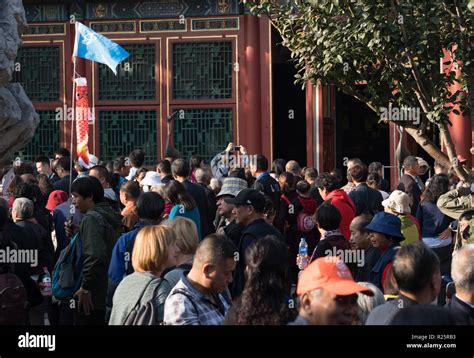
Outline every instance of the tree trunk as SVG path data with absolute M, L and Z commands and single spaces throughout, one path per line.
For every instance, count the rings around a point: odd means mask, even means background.
M 440 138 L 445 144 L 449 159 L 450 164 L 460 179 L 465 182 L 469 182 L 468 172 L 463 168 L 460 164 L 457 158 L 455 147 L 449 132 L 445 125 L 439 125 L 438 127 L 440 131 Z
M 420 134 L 417 128 L 408 127 L 404 127 L 404 130 L 434 159 L 438 162 L 449 168 L 453 168 L 460 179 L 464 181 L 468 181 L 468 175 L 466 172 L 458 162 L 454 146 L 449 131 L 444 127 L 438 127 L 440 131 L 440 136 L 446 147 L 448 154 L 447 155 L 439 148 L 424 134 Z

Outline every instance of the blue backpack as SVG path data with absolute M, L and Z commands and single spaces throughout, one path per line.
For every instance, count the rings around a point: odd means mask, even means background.
M 83 262 L 82 241 L 77 232 L 71 239 L 68 246 L 62 250 L 53 272 L 52 279 L 52 293 L 55 298 L 59 300 L 71 299 L 76 291 L 80 288 L 82 281 L 82 270 Z

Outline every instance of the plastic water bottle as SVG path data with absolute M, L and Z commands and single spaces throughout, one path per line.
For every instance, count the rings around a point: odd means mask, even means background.
M 43 267 L 43 272 L 42 281 L 43 287 L 41 291 L 42 295 L 45 296 L 52 296 L 51 276 L 47 268 L 48 267 Z
M 301 238 L 301 240 L 299 246 L 299 262 L 298 267 L 300 270 L 304 270 L 307 267 L 308 263 L 308 245 L 305 239 L 306 238 Z

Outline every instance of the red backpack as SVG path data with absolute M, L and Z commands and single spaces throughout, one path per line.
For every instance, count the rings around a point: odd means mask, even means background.
M 307 202 L 306 200 L 302 200 L 299 196 L 298 199 L 303 208 L 301 211 L 299 211 L 296 217 L 297 230 L 301 232 L 310 232 L 316 227 L 316 223 L 313 216 L 315 211 L 316 207 L 314 200 L 311 202 Z M 290 206 L 292 204 L 288 198 L 284 194 L 280 197 Z

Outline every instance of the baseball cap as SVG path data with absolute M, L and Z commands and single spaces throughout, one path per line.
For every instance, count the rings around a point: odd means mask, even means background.
M 350 270 L 342 260 L 336 256 L 328 256 L 324 257 L 321 257 L 313 261 L 301 274 L 298 281 L 297 291 L 297 295 L 300 296 L 310 291 L 321 288 L 337 295 L 344 296 L 352 295 L 360 292 L 369 296 L 373 296 L 374 295 L 373 291 L 368 288 L 358 284 L 353 279 Z
M 87 165 L 81 157 L 78 158 L 78 162 L 80 166 L 86 169 L 89 169 L 97 165 L 98 165 L 99 160 L 95 155 L 91 154 L 89 154 L 89 164 Z
M 410 204 L 410 200 L 409 196 L 405 193 L 399 190 L 394 190 L 386 200 L 382 201 L 383 207 L 387 207 L 394 212 L 401 214 L 408 214 L 411 212 L 409 204 Z
M 63 203 L 68 200 L 68 195 L 65 191 L 59 190 L 54 190 L 49 194 L 47 205 L 45 206 L 47 210 L 53 211 L 58 205 Z
M 225 202 L 230 204 L 237 205 L 252 205 L 256 210 L 263 211 L 266 203 L 264 195 L 260 191 L 253 189 L 244 189 L 239 192 L 235 198 L 228 198 L 224 199 Z

